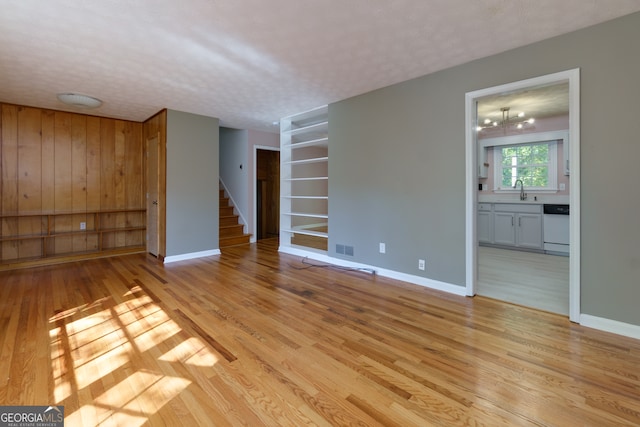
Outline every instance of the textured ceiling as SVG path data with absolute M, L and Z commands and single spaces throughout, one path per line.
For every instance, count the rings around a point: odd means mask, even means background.
M 341 0 L 0 0 L 0 101 L 140 121 L 165 108 L 218 117 L 224 126 L 273 131 L 272 122 L 285 116 L 584 27 L 640 10 L 640 0 Z M 56 93 L 74 92 L 92 95 L 105 102 L 98 110 L 83 111 L 66 106 L 56 99 Z

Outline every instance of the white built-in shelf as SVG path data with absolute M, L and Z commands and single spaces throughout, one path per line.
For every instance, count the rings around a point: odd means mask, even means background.
M 306 133 L 325 132 L 328 128 L 328 121 L 323 121 L 321 122 L 315 123 L 308 125 L 291 129 L 291 130 L 285 132 L 290 134 L 291 136 L 298 135 Z
M 285 161 L 284 164 L 294 165 L 307 164 L 315 163 L 326 162 L 328 161 L 328 157 L 322 157 L 318 158 L 314 158 L 298 160 L 289 161 Z
M 306 141 L 300 142 L 291 143 L 289 146 L 291 149 L 295 149 L 307 147 L 316 146 L 327 147 L 328 145 L 328 137 L 321 137 L 323 138 L 318 138 Z
M 324 176 L 320 176 L 322 177 L 314 177 L 294 178 L 286 178 L 282 180 L 284 181 L 309 181 L 324 180 L 328 180 L 328 177 Z
M 281 119 L 280 130 L 281 151 L 280 246 L 287 247 L 292 245 L 308 247 L 316 250 L 314 239 L 298 239 L 295 235 L 304 235 L 328 239 L 328 176 L 327 176 L 329 140 L 328 105 Z M 319 220 L 320 224 L 305 224 Z
M 301 213 L 303 212 L 284 212 L 283 215 L 295 216 L 306 217 L 317 218 L 321 218 L 328 219 L 328 215 L 326 214 L 303 213 Z
M 291 195 L 284 195 L 286 196 L 282 196 L 282 198 L 289 199 L 312 199 L 319 200 L 328 199 L 328 196 L 309 196 Z
M 328 233 L 315 231 L 302 228 L 294 228 L 290 229 L 282 229 L 281 231 L 289 233 L 293 233 L 312 236 L 328 238 Z

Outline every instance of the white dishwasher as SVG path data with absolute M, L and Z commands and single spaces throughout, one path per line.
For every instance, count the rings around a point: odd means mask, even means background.
M 569 256 L 570 230 L 570 206 L 566 204 L 543 204 L 543 237 L 545 253 L 551 254 Z

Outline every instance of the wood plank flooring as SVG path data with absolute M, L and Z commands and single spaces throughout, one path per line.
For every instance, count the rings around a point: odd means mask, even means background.
M 536 253 L 479 246 L 478 251 L 478 294 L 504 301 L 568 316 L 569 312 L 569 257 L 549 255 Z
M 0 272 L 0 405 L 64 405 L 66 426 L 305 426 L 431 426 L 471 425 L 502 426 L 624 426 L 640 424 L 640 342 L 572 324 L 564 317 L 479 297 L 467 299 L 364 273 L 310 266 L 297 257 L 277 253 L 277 239 L 225 250 L 223 255 L 163 265 L 151 257 L 140 254 L 28 269 Z

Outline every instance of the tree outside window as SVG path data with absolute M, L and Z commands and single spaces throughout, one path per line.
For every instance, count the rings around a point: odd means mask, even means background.
M 553 162 L 557 161 L 556 154 L 556 146 L 555 142 L 548 142 L 513 145 L 496 146 L 495 149 L 496 156 L 495 161 L 499 166 L 496 171 L 497 185 L 498 189 L 511 189 L 515 184 L 518 179 L 522 180 L 524 187 L 531 189 L 550 190 L 555 190 L 556 181 L 552 175 L 557 168 L 552 167 Z

